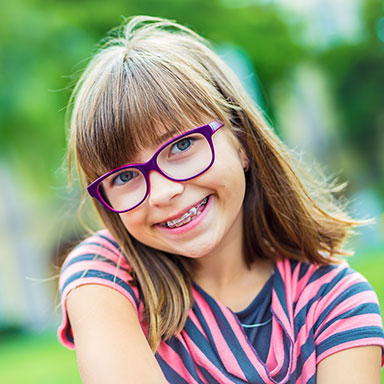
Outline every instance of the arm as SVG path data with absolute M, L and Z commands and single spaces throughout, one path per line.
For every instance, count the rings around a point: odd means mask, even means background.
M 135 311 L 132 305 L 122 294 L 108 287 L 96 285 L 83 285 L 73 290 L 67 299 L 67 308 L 75 340 L 77 357 L 82 382 L 87 384 L 120 383 L 139 383 L 162 384 L 167 382 L 151 350 L 142 330 Z
M 364 346 L 344 350 L 333 354 L 325 358 L 318 364 L 317 371 L 317 384 L 342 384 L 346 383 L 351 384 L 358 384 L 362 383 L 373 384 L 381 384 L 381 378 L 380 370 L 381 364 L 381 346 Z

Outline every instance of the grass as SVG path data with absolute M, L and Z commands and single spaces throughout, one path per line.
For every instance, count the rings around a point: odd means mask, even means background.
M 40 335 L 16 334 L 2 337 L 0 344 L 0 383 L 13 384 L 53 384 L 80 384 L 81 382 L 77 367 L 75 353 L 76 352 L 68 350 L 60 345 L 55 334 L 51 333 Z M 369 281 L 377 293 L 381 307 L 381 313 L 384 314 L 384 252 L 376 252 L 376 254 L 371 254 L 367 253 L 358 257 L 349 260 L 350 265 L 365 276 Z M 384 369 L 382 372 L 382 379 L 384 383 Z
M 370 283 L 377 294 L 380 305 L 380 310 L 383 319 L 384 313 L 384 250 L 382 249 L 380 250 L 374 250 L 371 252 L 366 252 L 358 257 L 352 258 L 348 261 L 351 267 L 359 272 L 367 278 Z M 382 382 L 384 384 L 384 367 L 381 372 Z
M 352 258 L 348 261 L 351 267 L 359 272 L 366 277 L 372 286 L 376 293 L 378 297 L 380 305 L 381 312 L 382 318 L 384 314 L 384 250 L 380 253 L 368 253 L 357 258 L 356 259 Z
M 4 336 L 0 343 L 0 383 L 9 384 L 19 384 L 23 383 L 32 384 L 81 384 L 81 382 L 76 363 L 75 352 L 68 350 L 60 345 L 54 333 L 40 335 L 18 334 Z

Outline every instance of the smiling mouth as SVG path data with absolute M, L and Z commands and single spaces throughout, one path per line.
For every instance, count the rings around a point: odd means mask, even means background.
M 161 223 L 159 223 L 160 226 L 170 228 L 175 228 L 180 227 L 188 223 L 198 217 L 204 209 L 209 197 L 207 196 L 199 203 L 191 208 L 184 214 L 180 217 L 173 220 L 168 221 Z

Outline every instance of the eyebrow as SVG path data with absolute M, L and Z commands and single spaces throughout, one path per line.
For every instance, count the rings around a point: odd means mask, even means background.
M 177 132 L 174 130 L 170 131 L 169 131 L 164 134 L 159 138 L 162 143 L 169 140 L 171 138 L 175 136 Z

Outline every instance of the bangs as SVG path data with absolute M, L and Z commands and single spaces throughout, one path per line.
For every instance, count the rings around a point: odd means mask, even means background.
M 192 69 L 190 64 L 184 62 L 172 63 L 172 59 L 163 60 L 158 57 L 149 57 L 138 52 L 130 52 L 128 58 L 120 47 L 109 48 L 109 54 L 103 54 L 103 58 L 94 64 L 100 68 L 91 85 L 88 77 L 77 94 L 75 108 L 82 109 L 82 118 L 77 120 L 76 151 L 77 159 L 89 182 L 117 167 L 131 162 L 143 148 L 154 147 L 161 144 L 161 137 L 165 134 L 174 135 L 210 122 L 216 119 L 226 122 L 226 118 L 223 114 L 223 105 L 225 101 L 219 91 L 203 76 Z

